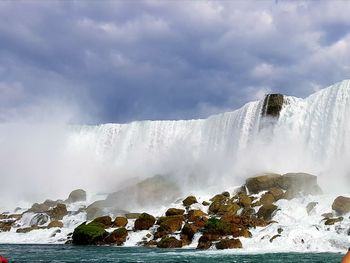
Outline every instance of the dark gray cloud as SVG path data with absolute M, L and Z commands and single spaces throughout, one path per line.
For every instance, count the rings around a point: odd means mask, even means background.
M 318 89 L 350 76 L 350 2 L 343 1 L 134 1 L 0 1 L 0 120 L 6 120 L 20 116 L 29 116 L 33 113 L 46 117 L 63 115 L 62 119 L 77 122 L 124 122 L 143 119 L 182 119 L 204 117 L 210 114 L 234 109 L 249 101 L 260 97 L 267 92 L 278 92 L 303 97 Z

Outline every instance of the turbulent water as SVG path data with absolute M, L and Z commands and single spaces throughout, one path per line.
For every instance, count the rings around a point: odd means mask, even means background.
M 207 251 L 203 252 L 199 251 L 179 249 L 165 250 L 141 248 L 96 247 L 63 246 L 61 245 L 0 245 L 0 254 L 7 257 L 16 263 L 39 262 L 71 263 L 76 262 L 102 262 L 106 263 L 119 262 L 137 263 L 159 262 L 178 263 L 183 262 L 200 263 L 204 262 L 211 263 L 219 262 L 226 263 L 230 262 L 245 263 L 258 263 L 262 262 L 267 263 L 314 262 L 319 262 L 336 263 L 340 262 L 342 255 L 337 253 L 286 253 L 264 254 L 257 255 L 253 254 L 238 254 L 231 251 L 227 252 Z

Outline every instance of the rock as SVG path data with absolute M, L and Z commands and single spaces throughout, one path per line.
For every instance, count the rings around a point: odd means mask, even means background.
M 4 221 L 0 222 L 0 232 L 6 232 L 10 231 L 12 226 L 14 222 L 15 221 Z
M 53 208 L 48 211 L 47 212 L 51 219 L 58 220 L 62 220 L 65 215 L 67 215 L 68 212 L 65 204 L 60 204 L 60 203 L 56 205 L 57 206 Z
M 63 223 L 61 221 L 55 220 L 53 221 L 51 221 L 48 226 L 48 228 L 54 228 L 58 227 L 56 228 L 61 228 L 63 227 Z
M 141 213 L 126 213 L 125 216 L 127 219 L 136 219 L 140 217 Z
M 170 208 L 166 211 L 165 215 L 167 216 L 182 215 L 184 214 L 185 210 L 181 209 L 174 208 Z
M 262 117 L 278 118 L 284 102 L 284 98 L 282 94 L 267 94 L 264 99 L 262 110 L 262 114 L 261 112 Z
M 166 217 L 165 220 L 159 225 L 162 227 L 169 230 L 171 234 L 172 233 L 178 231 L 180 231 L 182 227 L 183 218 L 178 216 L 168 216 L 170 217 Z
M 282 176 L 279 180 L 279 186 L 284 189 L 295 189 L 304 193 L 305 194 L 318 194 L 322 193 L 322 192 L 318 186 L 317 181 L 317 176 L 305 173 L 287 173 Z
M 277 201 L 283 198 L 284 196 L 284 192 L 281 188 L 275 187 L 271 188 L 268 192 L 270 194 L 274 197 L 275 201 Z
M 332 218 L 333 217 L 333 213 L 324 213 L 320 215 L 322 216 L 328 219 L 328 218 Z
M 343 221 L 343 217 L 340 217 L 336 218 L 329 218 L 325 221 L 325 225 L 334 225 L 336 223 Z
M 319 202 L 311 202 L 306 206 L 306 210 L 308 214 L 309 216 L 310 214 L 310 212 L 315 208 L 318 203 Z
M 28 212 L 41 213 L 48 211 L 50 208 L 51 207 L 46 204 L 42 204 L 34 203 L 30 209 L 29 208 Z
M 203 201 L 202 204 L 204 206 L 209 206 L 211 204 L 209 202 L 205 201 Z
M 91 204 L 86 208 L 87 218 L 89 220 L 91 220 L 97 217 L 103 216 L 104 215 L 104 211 L 99 207 L 98 202 L 100 201 L 97 201 Z
M 181 248 L 182 246 L 182 242 L 174 237 L 164 237 L 158 242 L 157 247 L 160 248 Z
M 88 224 L 84 223 L 75 228 L 72 236 L 72 240 L 73 244 L 82 245 L 94 245 L 99 243 L 103 241 L 109 234 L 106 230 L 105 232 L 104 226 L 100 224 L 96 223 L 92 223 Z
M 195 203 L 198 203 L 196 197 L 194 196 L 190 196 L 186 197 L 183 201 L 183 205 L 187 207 L 190 206 Z
M 221 250 L 223 249 L 227 249 L 242 248 L 242 244 L 240 240 L 238 239 L 222 239 L 224 240 L 220 240 L 217 244 L 216 242 L 216 248 Z
M 284 231 L 283 230 L 282 228 L 278 228 L 277 230 L 278 234 L 280 234 Z
M 237 212 L 240 208 L 240 206 L 232 200 L 221 194 L 215 196 L 211 199 L 212 201 L 211 205 L 210 205 L 208 210 L 210 214 L 224 215 L 224 214 L 228 213 L 232 214 L 236 214 Z
M 342 215 L 350 212 L 350 197 L 338 196 L 334 201 L 332 205 L 332 209 L 338 214 Z
M 44 205 L 43 207 L 47 206 L 48 208 L 55 207 L 59 202 L 60 201 L 47 200 L 46 199 L 42 205 Z M 49 209 L 45 210 L 46 211 Z
M 128 223 L 128 219 L 126 217 L 118 216 L 118 218 L 117 216 L 112 224 L 113 227 L 125 227 Z
M 123 244 L 125 242 L 128 235 L 128 234 L 127 230 L 123 227 L 115 230 L 107 236 L 104 240 L 107 243 L 111 244 L 115 244 L 119 246 Z
M 230 193 L 226 191 L 227 192 L 223 192 L 222 195 L 229 198 L 230 197 Z
M 203 235 L 204 236 L 201 236 L 198 242 L 197 249 L 205 250 L 209 249 L 212 245 L 212 241 L 209 240 L 207 236 Z
M 107 228 L 111 227 L 112 223 L 112 220 L 110 216 L 103 216 L 96 218 L 91 222 L 96 223 L 103 225 L 105 227 L 103 228 Z
M 234 231 L 232 232 L 232 236 L 235 237 L 241 237 L 248 238 L 252 238 L 252 235 L 250 231 L 246 229 L 239 229 L 241 230 Z
M 275 202 L 275 198 L 274 197 L 271 193 L 267 192 L 268 193 L 263 194 L 259 201 L 260 204 L 263 205 L 269 205 Z
M 272 238 L 271 237 L 269 241 L 272 242 L 274 242 L 272 241 L 278 237 L 282 237 L 281 236 L 280 234 L 276 234 L 278 235 L 274 235 Z
M 65 200 L 69 203 L 72 203 L 82 201 L 86 201 L 86 191 L 85 191 L 82 189 L 78 189 L 73 191 L 69 194 L 69 196 L 67 200 Z
M 31 226 L 31 227 L 20 228 L 16 230 L 16 233 L 27 233 L 31 231 L 41 229 L 45 229 L 46 227 Z
M 273 204 L 267 204 L 269 205 L 264 205 L 261 207 L 260 208 L 257 213 L 258 218 L 261 218 L 265 220 L 271 220 L 273 213 L 277 210 L 277 206 Z
M 145 246 L 143 247 L 148 247 L 153 248 L 157 247 L 158 242 L 154 240 L 149 240 L 151 241 L 146 241 L 141 243 L 141 245 Z
M 135 222 L 134 227 L 136 231 L 139 230 L 147 230 L 154 225 L 154 224 L 156 220 L 153 216 L 146 213 L 142 213 Z
M 187 217 L 189 222 L 193 222 L 196 221 L 202 217 L 204 217 L 208 215 L 202 211 L 198 209 L 193 209 L 195 210 L 190 210 L 188 213 Z
M 186 236 L 189 241 L 190 239 L 190 242 L 193 238 L 194 234 L 198 232 L 199 227 L 196 226 L 196 225 L 188 223 L 186 223 L 182 229 L 181 232 L 181 234 Z
M 276 174 L 270 173 L 272 174 L 265 174 L 247 179 L 245 185 L 251 194 L 252 193 L 256 194 L 260 192 L 268 190 L 276 186 L 277 183 L 279 178 L 281 178 L 281 174 Z
M 37 213 L 39 214 L 35 214 L 33 218 L 31 220 L 29 224 L 31 226 L 38 226 L 46 224 L 49 220 L 49 216 L 47 214 L 43 213 Z
M 221 236 L 230 234 L 231 230 L 231 229 L 230 225 L 226 222 L 222 220 L 213 217 L 209 219 L 205 225 L 204 229 L 204 233 L 209 234 L 213 234 Z
M 252 203 L 252 198 L 245 194 L 240 194 L 239 196 L 239 200 L 238 202 L 240 206 L 246 208 L 246 207 L 250 207 Z

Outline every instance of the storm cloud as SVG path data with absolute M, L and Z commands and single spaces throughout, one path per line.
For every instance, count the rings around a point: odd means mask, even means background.
M 344 1 L 148 1 L 0 1 L 0 122 L 7 122 L 17 118 L 41 120 L 62 118 L 63 122 L 84 123 L 125 122 L 144 119 L 185 119 L 206 117 L 211 114 L 234 109 L 269 92 L 279 92 L 285 94 L 304 97 L 319 89 L 346 78 L 350 78 L 350 2 Z

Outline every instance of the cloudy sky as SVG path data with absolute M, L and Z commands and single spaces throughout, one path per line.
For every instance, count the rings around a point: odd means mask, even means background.
M 0 1 L 0 121 L 4 122 L 18 118 L 35 118 L 39 120 L 64 115 L 68 121 L 83 123 L 126 122 L 143 119 L 184 119 L 205 117 L 211 114 L 234 109 L 269 92 L 275 92 L 304 97 L 321 88 L 343 79 L 350 78 L 350 1 L 212 1 L 45 1 Z

